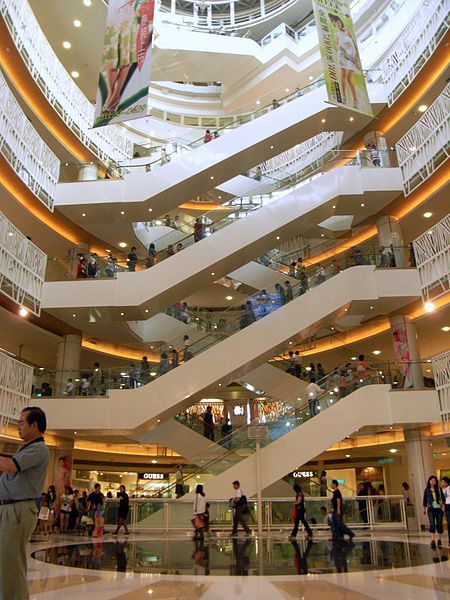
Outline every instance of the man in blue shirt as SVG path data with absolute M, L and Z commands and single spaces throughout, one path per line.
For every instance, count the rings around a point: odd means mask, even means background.
M 46 428 L 46 415 L 39 407 L 26 407 L 20 414 L 18 427 L 19 435 L 25 444 L 10 458 L 0 456 L 0 598 L 7 600 L 27 600 L 29 596 L 27 582 L 27 558 L 26 547 L 37 523 L 37 511 L 35 499 L 41 495 L 48 466 L 49 452 L 44 442 L 44 435 Z

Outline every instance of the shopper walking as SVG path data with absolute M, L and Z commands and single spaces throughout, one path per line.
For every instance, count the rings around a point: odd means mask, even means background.
M 201 241 L 204 237 L 204 226 L 202 222 L 200 217 L 196 219 L 194 225 L 194 241 L 195 243 Z
M 301 522 L 307 533 L 308 539 L 312 541 L 313 533 L 306 519 L 305 502 L 304 495 L 301 488 L 298 484 L 293 485 L 293 489 L 296 495 L 295 498 L 295 502 L 293 512 L 294 522 L 294 526 L 292 531 L 289 537 L 290 540 L 294 540 L 297 535 L 299 527 L 299 523 Z
M 343 536 L 348 534 L 350 541 L 355 536 L 354 532 L 349 529 L 345 524 L 343 520 L 343 502 L 342 495 L 338 487 L 339 486 L 338 481 L 334 479 L 331 483 L 331 487 L 333 491 L 332 500 L 331 499 L 332 509 L 331 525 L 332 533 L 332 538 L 333 542 L 337 542 L 343 540 Z
M 192 522 L 194 529 L 194 540 L 204 540 L 205 516 L 207 511 L 206 500 L 206 496 L 203 490 L 203 485 L 199 484 L 196 487 L 195 494 L 194 505 L 193 509 L 194 515 Z
M 72 487 L 66 484 L 64 491 L 64 493 L 61 497 L 60 520 L 60 533 L 66 533 L 68 529 L 69 520 L 70 514 L 72 510 L 74 498 Z
M 327 495 L 328 486 L 327 473 L 325 470 L 322 470 L 319 477 L 320 497 L 326 497 Z
M 129 510 L 129 497 L 126 491 L 126 487 L 122 484 L 119 488 L 119 492 L 117 494 L 117 498 L 119 498 L 119 505 L 117 515 L 117 526 L 115 531 L 113 535 L 118 535 L 120 528 L 124 527 L 125 531 L 125 535 L 129 535 L 129 532 L 126 521 L 128 516 Z
M 130 253 L 128 253 L 127 260 L 128 266 L 128 270 L 131 272 L 135 272 L 138 259 L 136 249 L 137 248 L 133 246 Z
M 318 398 L 323 391 L 316 383 L 315 377 L 312 377 L 308 386 L 306 386 L 305 390 L 308 400 L 310 413 L 312 417 L 316 416 L 319 412 L 320 408 Z
M 233 482 L 234 494 L 232 498 L 230 498 L 230 505 L 233 510 L 233 524 L 232 535 L 237 535 L 238 531 L 238 526 L 241 525 L 247 535 L 251 535 L 251 531 L 246 522 L 246 516 L 249 511 L 246 497 L 243 493 L 240 487 L 240 482 L 236 480 Z
M 450 479 L 445 476 L 441 478 L 440 483 L 445 501 L 444 508 L 445 515 L 447 523 L 448 539 L 450 545 Z
M 27 407 L 20 413 L 18 427 L 19 435 L 25 444 L 11 457 L 0 457 L 0 533 L 0 598 L 7 600 L 27 600 L 29 596 L 27 581 L 27 555 L 26 546 L 37 524 L 37 510 L 34 498 L 40 497 L 45 479 L 49 458 L 49 452 L 44 440 L 44 434 L 46 430 L 46 415 L 39 407 Z
M 361 521 L 366 524 L 368 523 L 368 518 L 367 499 L 358 499 L 358 506 L 359 516 Z M 358 484 L 357 497 L 363 497 L 367 496 L 368 494 L 365 483 L 361 482 Z
M 178 465 L 175 475 L 175 482 L 176 480 L 175 490 L 176 498 L 181 498 L 184 494 L 184 476 L 182 470 L 182 466 Z
M 424 514 L 428 514 L 429 524 L 429 530 L 431 534 L 431 548 L 436 550 L 436 540 L 439 547 L 442 545 L 441 536 L 443 532 L 443 513 L 445 505 L 445 498 L 442 490 L 439 486 L 437 478 L 435 475 L 431 475 L 428 479 L 426 487 L 424 491 L 423 502 Z

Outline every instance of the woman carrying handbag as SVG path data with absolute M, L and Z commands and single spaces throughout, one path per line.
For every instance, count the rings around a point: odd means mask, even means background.
M 204 516 L 207 510 L 206 503 L 206 498 L 205 494 L 203 490 L 203 485 L 198 484 L 195 491 L 194 510 L 194 516 L 192 520 L 192 523 L 195 531 L 193 539 L 196 540 L 204 540 L 204 533 L 205 521 Z
M 293 489 L 296 495 L 295 503 L 293 509 L 292 514 L 294 522 L 294 527 L 289 537 L 290 540 L 295 540 L 296 538 L 300 522 L 302 523 L 307 533 L 308 539 L 312 541 L 313 533 L 306 519 L 305 512 L 305 502 L 304 495 L 301 488 L 298 484 L 293 485 Z

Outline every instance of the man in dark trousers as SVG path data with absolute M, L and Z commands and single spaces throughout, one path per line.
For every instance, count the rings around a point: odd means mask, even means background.
M 240 481 L 234 481 L 233 484 L 234 492 L 234 496 L 230 499 L 230 503 L 233 509 L 233 524 L 232 535 L 237 535 L 238 530 L 238 526 L 241 525 L 245 531 L 246 535 L 250 535 L 251 531 L 247 524 L 245 516 L 248 512 L 247 501 L 245 496 L 240 488 Z
M 343 502 L 342 495 L 338 487 L 338 481 L 334 479 L 331 483 L 331 486 L 333 493 L 331 502 L 332 506 L 332 516 L 331 520 L 332 538 L 333 542 L 341 541 L 344 535 L 348 535 L 350 540 L 355 536 L 354 532 L 349 529 L 345 524 L 343 520 Z
M 0 456 L 0 598 L 7 600 L 27 600 L 29 596 L 27 581 L 27 545 L 37 523 L 37 511 L 35 500 L 41 495 L 48 467 L 49 452 L 44 440 L 44 434 L 46 430 L 46 415 L 39 407 L 27 407 L 20 413 L 18 428 L 19 435 L 25 444 L 10 458 Z

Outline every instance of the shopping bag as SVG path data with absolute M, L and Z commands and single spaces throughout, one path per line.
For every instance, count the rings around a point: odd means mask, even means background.
M 39 511 L 38 518 L 39 520 L 48 521 L 49 519 L 50 513 L 50 509 L 47 507 L 41 507 Z
M 203 518 L 199 515 L 195 515 L 193 519 L 191 520 L 192 524 L 195 529 L 200 529 L 204 527 L 204 522 Z

